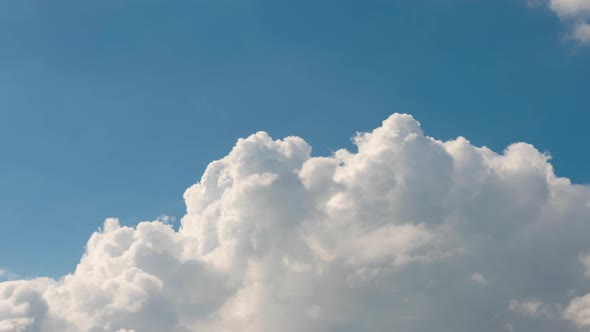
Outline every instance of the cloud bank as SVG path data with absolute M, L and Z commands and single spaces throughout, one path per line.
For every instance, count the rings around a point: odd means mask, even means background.
M 86 251 L 75 271 L 58 280 L 44 278 L 0 282 L 0 331 L 178 332 L 349 331 L 450 331 L 455 332 L 490 331 L 590 331 L 590 189 L 555 176 L 547 155 L 524 143 L 512 144 L 501 154 L 473 145 L 463 137 L 444 142 L 424 135 L 418 122 L 409 115 L 396 113 L 371 132 L 357 134 L 354 140 L 359 152 L 340 150 L 327 157 L 311 157 L 311 147 L 298 136 L 275 141 L 262 131 L 239 141 L 227 156 L 209 164 L 200 181 L 187 189 L 184 195 L 187 211 L 177 232 L 164 221 L 143 222 L 134 227 L 121 227 L 116 219 L 109 219 L 88 241 Z

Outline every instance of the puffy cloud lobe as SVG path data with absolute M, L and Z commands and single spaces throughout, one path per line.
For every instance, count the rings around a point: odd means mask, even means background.
M 328 157 L 312 157 L 310 145 L 296 136 L 275 141 L 262 131 L 239 141 L 227 156 L 209 164 L 200 182 L 185 191 L 187 211 L 177 232 L 165 221 L 142 222 L 135 227 L 121 227 L 116 219 L 107 219 L 102 229 L 92 235 L 76 271 L 58 280 L 44 278 L 0 282 L 0 331 L 114 331 L 248 331 L 456 331 L 572 331 L 589 327 L 590 280 L 588 276 L 590 189 L 555 176 L 547 155 L 524 143 L 511 144 L 502 154 L 474 146 L 462 137 L 444 143 L 424 135 L 418 122 L 408 115 L 395 113 L 372 132 L 358 134 L 354 140 L 359 152 L 340 150 Z

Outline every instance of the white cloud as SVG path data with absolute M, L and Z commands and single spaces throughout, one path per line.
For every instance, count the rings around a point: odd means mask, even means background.
M 576 24 L 573 30 L 572 37 L 582 43 L 589 43 L 590 41 L 590 24 L 586 22 L 578 22 L 580 23 Z
M 554 11 L 561 16 L 575 16 L 582 15 L 590 13 L 590 0 L 550 0 L 550 8 Z
M 563 21 L 571 27 L 570 37 L 582 44 L 590 43 L 590 0 L 549 0 L 549 8 L 557 14 L 561 19 Z
M 311 147 L 297 136 L 274 141 L 263 131 L 239 141 L 226 158 L 210 163 L 200 181 L 184 193 L 187 211 L 177 232 L 165 218 L 131 227 L 121 227 L 116 219 L 107 219 L 102 229 L 90 236 L 85 253 L 74 272 L 58 280 L 43 278 L 0 282 L 0 331 L 73 332 L 160 331 L 182 332 L 277 331 L 469 331 L 494 332 L 502 329 L 539 332 L 570 331 L 585 324 L 585 296 L 590 284 L 580 266 L 580 254 L 589 252 L 590 189 L 555 176 L 547 155 L 524 143 L 515 143 L 500 155 L 484 147 L 475 147 L 462 137 L 444 142 L 423 135 L 418 122 L 408 115 L 394 114 L 373 132 L 360 134 L 354 139 L 359 152 L 340 150 L 328 157 L 310 157 Z M 474 282 L 494 281 L 476 289 L 464 280 L 471 275 Z M 543 303 L 567 303 L 563 316 L 557 313 L 560 305 Z
M 480 273 L 474 273 L 473 275 L 472 273 L 471 280 L 474 282 L 478 284 L 487 284 L 489 281 Z
M 573 322 L 579 329 L 586 331 L 590 330 L 590 294 L 586 294 L 586 295 L 572 299 L 568 306 L 566 308 L 564 312 L 564 317 L 569 320 Z
M 517 313 L 523 315 L 535 317 L 550 318 L 555 318 L 559 316 L 561 311 L 560 307 L 557 305 L 551 305 L 543 303 L 541 300 L 534 298 L 528 300 L 522 301 L 512 300 L 509 305 L 509 310 Z
M 590 293 L 582 296 L 575 297 L 570 301 L 568 305 L 565 309 L 563 314 L 564 318 L 570 321 L 582 330 L 586 331 L 590 331 Z M 590 275 L 590 255 L 587 254 L 583 254 L 578 257 L 580 262 L 584 268 L 584 276 L 588 278 Z

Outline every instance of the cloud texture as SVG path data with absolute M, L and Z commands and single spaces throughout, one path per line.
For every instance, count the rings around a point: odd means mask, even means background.
M 183 194 L 188 208 L 178 231 L 163 221 L 142 222 L 135 227 L 121 227 L 116 219 L 107 219 L 101 229 L 90 237 L 86 251 L 75 271 L 59 280 L 45 278 L 0 282 L 0 331 L 182 332 L 363 331 L 437 331 L 462 332 L 483 331 L 590 331 L 590 240 L 590 189 L 555 176 L 547 155 L 524 143 L 511 144 L 502 154 L 471 145 L 464 137 L 444 142 L 423 135 L 419 123 L 409 115 L 395 113 L 372 132 L 358 134 L 354 140 L 359 152 L 340 150 L 328 157 L 310 157 L 311 147 L 298 136 L 275 141 L 262 131 L 239 141 L 227 156 L 210 164 L 200 180 Z
M 582 44 L 590 43 L 590 0 L 549 0 L 549 8 L 559 16 L 561 20 L 571 26 L 570 38 L 574 39 Z M 537 2 L 539 0 L 533 0 L 533 2 Z

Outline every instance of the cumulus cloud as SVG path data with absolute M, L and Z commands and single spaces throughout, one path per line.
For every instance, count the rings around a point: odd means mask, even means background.
M 501 155 L 485 147 L 476 147 L 463 137 L 444 142 L 424 135 L 418 122 L 409 115 L 395 113 L 372 132 L 360 133 L 353 139 L 358 151 L 340 150 L 326 157 L 311 156 L 311 147 L 298 136 L 275 141 L 262 131 L 239 141 L 227 156 L 209 164 L 200 181 L 187 189 L 184 195 L 187 211 L 177 232 L 164 217 L 132 227 L 121 226 L 117 219 L 109 219 L 89 238 L 85 252 L 74 272 L 58 280 L 43 278 L 0 282 L 0 331 L 52 332 L 57 331 L 217 332 L 306 331 L 500 331 L 572 331 L 589 327 L 590 280 L 585 278 L 590 242 L 590 189 L 554 175 L 549 156 L 524 143 L 512 144 Z
M 582 44 L 586 44 L 590 42 L 590 0 L 549 0 L 548 3 L 549 8 L 559 16 L 561 20 L 571 27 L 571 31 L 569 37 L 577 41 Z

